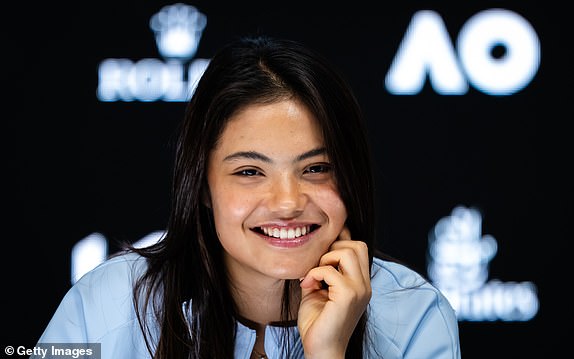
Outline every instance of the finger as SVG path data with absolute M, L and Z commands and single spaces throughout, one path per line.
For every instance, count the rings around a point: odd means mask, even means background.
M 365 242 L 351 240 L 349 241 L 335 242 L 331 247 L 331 251 L 323 255 L 320 261 L 320 265 L 331 265 L 344 270 L 344 272 L 353 275 L 361 275 L 366 280 L 370 278 L 369 261 L 368 248 Z
M 351 237 L 350 230 L 345 226 L 340 233 L 337 239 L 338 241 L 342 241 L 351 240 Z
M 333 266 L 327 265 L 329 266 L 322 266 L 316 267 L 310 270 L 305 277 L 300 283 L 301 288 L 308 290 L 318 290 L 323 288 L 321 284 L 323 281 L 330 285 L 334 284 L 341 277 L 341 273 L 339 273 Z
M 364 277 L 358 256 L 354 249 L 349 247 L 344 247 L 328 252 L 320 258 L 319 266 L 331 266 L 337 269 L 342 274 L 351 278 Z
M 356 249 L 358 254 L 360 258 L 366 258 L 366 263 L 361 259 L 361 272 L 367 275 L 371 275 L 370 274 L 368 247 L 364 244 L 359 244 Z M 342 245 L 338 244 L 342 242 L 348 243 L 359 242 L 357 241 L 353 241 L 351 237 L 351 233 L 346 224 L 341 231 L 339 235 L 337 240 L 332 244 L 331 249 L 332 250 L 339 248 Z
M 341 305 L 347 305 L 358 300 L 362 302 L 366 300 L 367 302 L 371 295 L 371 288 L 370 281 L 365 281 L 361 279 L 354 280 L 345 276 L 331 266 L 322 266 L 311 269 L 300 285 L 301 287 L 302 299 L 316 297 L 318 295 L 322 296 L 326 300 L 332 301 Z M 327 283 L 328 288 L 319 287 L 321 282 Z
M 317 281 L 314 277 L 308 275 L 300 279 L 300 286 L 304 291 L 307 290 L 308 292 L 317 290 L 322 289 L 322 283 L 321 281 Z

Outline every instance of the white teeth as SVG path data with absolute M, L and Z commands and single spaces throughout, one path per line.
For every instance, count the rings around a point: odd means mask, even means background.
M 266 227 L 261 227 L 263 233 L 269 236 L 282 239 L 293 239 L 305 235 L 310 232 L 310 226 L 300 226 L 302 227 L 290 228 L 280 228 L 276 227 L 272 228 Z

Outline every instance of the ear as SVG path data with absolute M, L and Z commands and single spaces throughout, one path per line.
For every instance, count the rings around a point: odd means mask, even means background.
M 212 208 L 212 205 L 210 193 L 208 187 L 204 187 L 203 191 L 202 189 L 202 194 L 201 198 L 202 204 L 206 207 L 210 209 Z

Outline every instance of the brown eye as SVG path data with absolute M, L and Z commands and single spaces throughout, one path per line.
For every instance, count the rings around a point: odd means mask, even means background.
M 331 170 L 331 166 L 327 164 L 316 164 L 318 165 L 313 165 L 308 167 L 304 172 L 307 173 L 327 173 Z
M 249 177 L 256 176 L 261 174 L 258 170 L 254 169 L 244 169 L 234 173 L 234 174 L 238 176 L 242 176 Z

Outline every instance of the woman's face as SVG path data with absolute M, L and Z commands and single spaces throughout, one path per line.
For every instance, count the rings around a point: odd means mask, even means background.
M 213 211 L 216 230 L 224 250 L 225 261 L 231 276 L 257 274 L 276 279 L 299 279 L 318 264 L 320 258 L 337 238 L 344 225 L 347 215 L 346 209 L 338 193 L 330 161 L 325 151 L 323 139 L 317 123 L 311 113 L 299 102 L 292 100 L 286 100 L 271 104 L 257 104 L 248 106 L 233 116 L 228 123 L 216 147 L 210 155 L 208 166 L 208 182 L 210 193 L 210 205 Z

